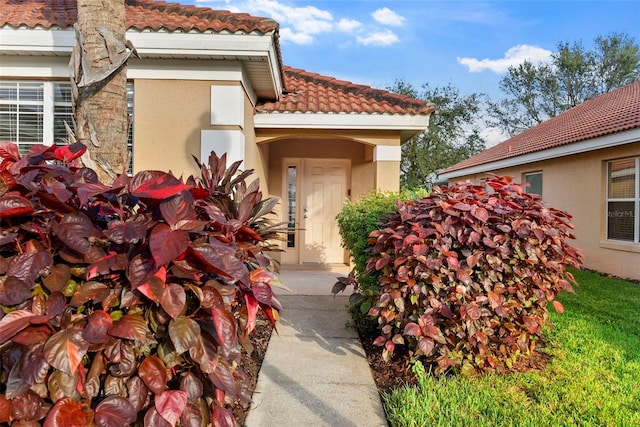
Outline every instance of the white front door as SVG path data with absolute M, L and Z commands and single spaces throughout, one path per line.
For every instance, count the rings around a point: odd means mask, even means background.
M 344 201 L 347 196 L 347 188 L 349 165 L 349 161 L 340 159 L 304 159 L 300 199 L 301 205 L 301 243 L 299 256 L 301 264 L 343 264 L 345 260 L 345 251 L 341 244 L 341 240 L 335 216 L 341 211 Z

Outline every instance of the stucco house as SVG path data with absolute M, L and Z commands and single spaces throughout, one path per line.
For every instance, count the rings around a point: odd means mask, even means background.
M 530 184 L 527 191 L 539 194 L 551 206 L 567 211 L 573 215 L 576 239 L 574 244 L 585 252 L 584 267 L 625 278 L 640 279 L 640 80 L 629 85 L 590 100 L 441 172 L 440 178 L 451 183 L 468 180 L 479 182 L 489 173 L 512 176 L 518 181 Z
M 242 169 L 254 169 L 265 194 L 282 197 L 281 219 L 299 229 L 284 245 L 281 260 L 284 265 L 344 264 L 349 261 L 341 245 L 334 217 L 346 197 L 356 198 L 374 189 L 393 190 L 399 187 L 400 146 L 427 126 L 433 106 L 425 102 L 282 65 L 278 22 L 245 14 L 149 0 L 126 0 L 127 39 L 134 45 L 141 59 L 131 58 L 127 72 L 132 123 L 131 146 L 133 162 L 132 172 L 147 169 L 165 170 L 186 176 L 197 172 L 191 155 L 206 160 L 211 151 L 227 152 L 231 160 L 243 159 Z M 0 0 L 0 139 L 17 142 L 24 152 L 32 143 L 52 143 L 65 136 L 63 121 L 72 121 L 68 64 L 75 41 L 73 27 L 77 14 L 75 0 Z

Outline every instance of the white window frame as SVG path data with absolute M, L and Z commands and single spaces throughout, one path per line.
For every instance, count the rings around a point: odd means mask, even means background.
M 537 194 L 541 197 L 543 196 L 544 188 L 544 177 L 543 172 L 544 171 L 540 170 L 538 171 L 528 172 L 523 174 L 523 180 L 525 184 L 528 184 L 527 180 L 527 177 L 535 175 L 540 175 L 541 179 L 541 190 L 540 194 L 531 192 L 531 187 L 528 185 L 524 186 L 525 193 L 530 194 Z
M 28 103 L 36 105 L 42 105 L 43 109 L 42 114 L 42 141 L 35 143 L 40 143 L 49 146 L 56 142 L 62 141 L 54 141 L 55 107 L 55 85 L 71 85 L 66 81 L 19 80 L 0 80 L 0 83 L 19 84 L 43 84 L 43 97 L 42 101 L 34 101 Z M 127 93 L 129 117 L 132 122 L 133 110 L 133 82 L 127 82 Z M 133 128 L 131 127 L 129 133 L 127 144 L 131 159 L 128 168 L 129 175 L 133 170 Z M 2 103 L 19 105 L 22 101 L 19 99 L 15 101 L 0 101 Z M 57 105 L 63 105 L 67 102 L 58 102 Z M 73 128 L 73 124 L 69 123 L 70 127 Z M 20 141 L 17 146 L 21 146 Z
M 633 244 L 640 244 L 640 157 L 631 157 L 619 159 L 611 160 L 607 162 L 606 171 L 606 195 L 604 216 L 606 220 L 605 229 L 606 240 L 614 242 L 617 242 Z M 627 240 L 613 239 L 608 237 L 609 223 L 609 216 L 608 214 L 610 202 L 634 202 L 635 213 L 634 218 L 634 237 L 633 241 Z M 611 163 L 631 159 L 635 160 L 635 183 L 634 181 L 635 196 L 631 198 L 609 198 L 610 172 Z

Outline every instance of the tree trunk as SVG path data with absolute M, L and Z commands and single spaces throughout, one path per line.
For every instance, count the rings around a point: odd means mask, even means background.
M 128 121 L 126 79 L 126 60 L 131 53 L 127 53 L 125 35 L 126 29 L 124 0 L 77 0 L 78 16 L 76 30 L 77 41 L 70 65 L 72 73 L 72 92 L 75 99 L 74 104 L 75 130 L 76 138 L 87 146 L 87 152 L 82 160 L 85 165 L 95 170 L 103 183 L 109 184 L 120 174 L 126 171 L 128 160 L 127 140 L 128 136 Z

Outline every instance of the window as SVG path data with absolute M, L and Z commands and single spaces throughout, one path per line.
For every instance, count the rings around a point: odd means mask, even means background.
M 15 142 L 22 154 L 28 153 L 32 145 L 37 144 L 50 145 L 54 143 L 66 142 L 68 137 L 65 122 L 73 129 L 73 110 L 71 100 L 71 84 L 66 82 L 28 82 L 0 81 L 0 140 Z M 128 111 L 133 116 L 133 84 L 128 82 L 127 87 Z M 128 144 L 129 153 L 132 153 L 133 139 L 132 119 L 130 121 Z M 128 167 L 128 172 L 132 173 L 132 158 Z
M 526 173 L 524 176 L 524 182 L 529 185 L 525 187 L 525 192 L 531 194 L 536 194 L 542 196 L 543 186 L 543 176 L 542 172 L 535 172 L 531 173 Z
M 294 230 L 296 225 L 296 209 L 297 187 L 297 167 L 294 165 L 289 165 L 287 169 L 287 225 L 290 230 L 287 236 L 287 248 L 295 248 L 295 234 Z
M 44 127 L 44 84 L 35 82 L 19 82 L 12 83 L 0 82 L 0 140 L 16 142 L 22 155 L 28 152 L 32 145 L 42 143 L 44 139 L 43 131 Z
M 640 243 L 640 181 L 639 183 L 640 157 L 610 161 L 607 166 L 607 204 L 606 209 L 607 227 L 607 239 L 624 241 L 636 243 Z

